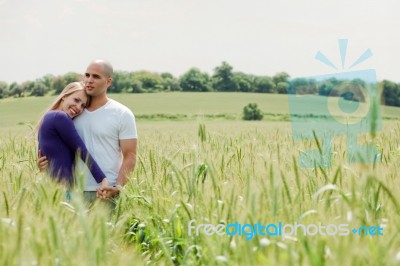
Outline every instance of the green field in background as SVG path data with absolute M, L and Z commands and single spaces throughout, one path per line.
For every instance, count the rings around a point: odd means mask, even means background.
M 108 96 L 128 106 L 134 113 L 137 117 L 137 121 L 146 120 L 182 120 L 219 119 L 240 120 L 241 118 L 243 107 L 249 103 L 256 103 L 265 115 L 264 120 L 288 120 L 288 116 L 289 112 L 287 95 L 271 94 L 243 93 L 179 93 L 157 93 L 135 94 L 111 94 Z M 46 96 L 43 97 L 9 98 L 0 100 L 0 128 L 15 128 L 26 127 L 26 124 L 34 125 L 47 106 L 51 104 L 55 96 Z M 400 115 L 400 109 L 395 107 L 381 106 L 381 113 L 383 118 L 399 119 Z

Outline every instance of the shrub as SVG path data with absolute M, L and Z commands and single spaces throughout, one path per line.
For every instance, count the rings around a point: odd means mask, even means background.
M 262 120 L 263 116 L 262 111 L 258 108 L 256 103 L 249 103 L 248 105 L 243 108 L 243 119 L 246 120 Z

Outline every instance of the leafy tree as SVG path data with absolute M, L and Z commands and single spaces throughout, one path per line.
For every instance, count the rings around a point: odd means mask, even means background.
M 21 84 L 21 88 L 22 90 L 26 95 L 30 95 L 35 85 L 35 82 L 31 81 L 26 81 Z
M 11 96 L 18 97 L 22 97 L 23 95 L 23 91 L 22 86 L 15 82 L 14 81 L 11 85 L 10 83 L 9 91 L 9 95 Z
M 331 92 L 334 87 L 334 85 L 329 81 L 331 80 L 327 80 L 320 83 L 318 90 L 318 94 L 322 96 L 329 96 Z
M 235 84 L 237 84 L 238 88 L 239 91 L 244 92 L 251 92 L 254 90 L 253 85 L 253 81 L 254 77 L 251 75 L 246 74 L 241 72 L 237 72 L 233 74 L 233 79 Z
M 276 89 L 279 94 L 287 94 L 288 83 L 286 82 L 279 82 L 277 85 Z
M 382 99 L 385 105 L 394 106 L 400 106 L 400 91 L 399 84 L 397 84 L 393 82 L 387 80 L 383 80 L 382 84 L 383 88 L 382 95 Z
M 173 75 L 171 73 L 167 72 L 164 72 L 160 74 L 161 78 L 166 79 L 175 79 Z
M 246 120 L 262 120 L 263 116 L 263 115 L 261 111 L 258 107 L 256 103 L 250 103 L 244 107 L 243 110 L 243 119 Z
M 345 98 L 343 99 L 361 102 L 365 102 L 365 97 L 364 92 L 367 85 L 366 84 L 363 80 L 359 79 L 353 79 L 355 80 L 348 81 L 344 81 L 339 85 L 338 86 L 339 96 Z
M 47 91 L 49 90 L 48 88 L 43 82 L 39 81 L 34 83 L 34 86 L 30 94 L 32 96 L 44 96 Z
M 255 92 L 268 93 L 274 93 L 275 91 L 275 87 L 271 77 L 266 76 L 262 76 L 260 77 L 256 77 L 254 82 Z
M 317 94 L 318 92 L 318 82 L 314 79 L 309 79 L 308 82 L 307 91 L 306 89 L 306 94 Z
M 332 90 L 333 90 L 338 86 L 340 85 L 340 81 L 337 79 L 333 77 L 323 81 L 319 84 L 318 90 L 318 94 L 322 96 L 329 96 L 329 95 L 333 96 L 335 95 L 331 95 Z M 334 94 L 335 94 L 334 90 L 333 93 Z
M 70 72 L 68 73 L 64 75 L 63 74 L 63 78 L 66 84 L 65 86 L 70 83 L 72 82 L 83 81 L 83 76 L 81 74 L 74 72 Z
M 214 69 L 214 75 L 213 73 L 212 79 L 213 89 L 216 91 L 226 92 L 231 91 L 237 91 L 239 90 L 239 86 L 236 81 L 235 82 L 233 71 L 232 73 L 233 68 L 227 63 L 222 61 L 222 65 Z
M 64 89 L 66 85 L 72 82 L 82 81 L 83 79 L 82 75 L 79 74 L 74 72 L 70 72 L 62 76 L 58 76 L 54 78 L 52 84 L 51 88 L 54 89 L 54 94 L 56 95 L 60 94 L 63 89 Z
M 159 74 L 147 71 L 140 71 L 135 73 L 134 72 L 133 78 L 140 81 L 144 90 L 151 92 L 163 90 L 162 82 L 162 78 Z
M 174 78 L 163 78 L 163 86 L 164 90 L 169 91 L 181 91 L 180 83 L 179 80 L 178 80 Z
M 109 92 L 112 93 L 119 93 L 123 91 L 129 92 L 131 89 L 131 75 L 129 72 L 121 71 L 114 71 L 113 76 L 113 80 L 111 85 L 108 89 Z
M 131 81 L 130 86 L 130 90 L 127 92 L 138 93 L 142 93 L 146 91 L 143 88 L 142 82 L 140 80 L 132 78 Z
M 290 77 L 290 75 L 285 72 L 279 72 L 272 77 L 272 80 L 275 86 L 275 91 L 281 94 L 286 93 L 287 82 Z
M 176 79 L 171 73 L 165 72 L 161 74 L 163 90 L 168 91 L 180 91 L 181 89 L 179 80 Z
M 301 78 L 297 78 L 292 80 L 289 82 L 289 93 L 304 94 L 315 94 L 318 92 L 317 83 L 316 81 L 312 79 Z
M 48 89 L 49 90 L 53 89 L 52 86 L 53 81 L 55 78 L 55 76 L 51 74 L 48 74 L 46 75 L 36 81 L 43 83 Z
M 54 91 L 54 94 L 57 95 L 61 93 L 61 92 L 67 84 L 64 80 L 62 76 L 57 76 L 59 77 L 55 77 L 52 82 L 52 86 L 51 86 Z
M 0 81 L 0 99 L 5 98 L 8 96 L 8 84 L 6 82 L 2 81 Z
M 195 68 L 191 68 L 191 69 L 182 75 L 179 80 L 182 91 L 187 91 L 204 92 L 211 91 L 212 89 L 210 83 L 210 79 L 208 74 L 206 73 L 201 72 L 199 69 Z

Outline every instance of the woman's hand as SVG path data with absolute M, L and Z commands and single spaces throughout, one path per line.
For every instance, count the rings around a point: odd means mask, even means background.
M 111 199 L 118 195 L 120 192 L 121 187 L 119 186 L 103 186 L 105 187 L 101 187 L 96 190 L 97 192 L 97 197 L 100 199 L 104 200 Z
M 104 178 L 100 184 L 101 184 L 100 188 L 108 187 L 109 186 L 109 182 L 108 182 L 107 178 Z
M 43 171 L 47 170 L 48 166 L 48 161 L 46 156 L 43 156 L 43 155 L 39 149 L 37 164 L 37 166 L 41 172 L 45 172 Z
M 100 187 L 96 189 L 96 194 L 99 199 L 103 200 L 107 199 L 107 194 L 105 189 L 108 187 L 109 187 L 109 183 L 107 179 L 108 178 L 104 178 L 100 184 Z

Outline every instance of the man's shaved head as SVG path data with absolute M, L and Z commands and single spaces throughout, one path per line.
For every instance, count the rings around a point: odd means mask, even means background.
M 99 59 L 98 59 L 91 61 L 90 65 L 95 64 L 101 65 L 103 67 L 105 76 L 108 78 L 112 77 L 113 73 L 113 68 L 111 64 L 107 61 Z

